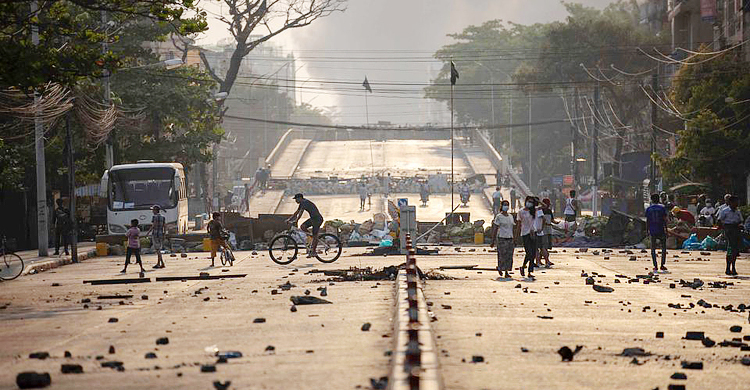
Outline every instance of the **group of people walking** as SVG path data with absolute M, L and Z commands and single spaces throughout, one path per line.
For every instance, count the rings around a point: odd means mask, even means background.
M 551 199 L 532 196 L 526 196 L 523 207 L 517 214 L 517 218 L 511 212 L 511 202 L 500 197 L 496 214 L 493 220 L 491 236 L 491 245 L 497 248 L 498 265 L 497 270 L 503 278 L 511 278 L 509 273 L 513 267 L 513 254 L 515 247 L 514 237 L 521 236 L 525 253 L 524 261 L 519 270 L 521 275 L 533 277 L 534 267 L 550 267 L 554 265 L 550 260 L 549 251 L 552 247 L 552 224 L 559 223 L 555 219 Z M 575 191 L 570 191 L 571 198 L 567 201 L 566 214 L 566 220 L 575 221 L 575 217 L 579 211 L 578 203 L 575 199 Z M 500 193 L 500 188 L 496 187 L 496 193 Z M 493 193 L 493 203 L 496 198 Z

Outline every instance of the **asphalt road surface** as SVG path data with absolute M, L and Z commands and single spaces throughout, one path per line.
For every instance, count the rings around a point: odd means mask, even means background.
M 396 140 L 384 141 L 352 140 L 354 141 L 324 141 L 311 143 L 295 172 L 295 178 L 338 176 L 342 178 L 356 178 L 365 175 L 370 176 L 374 173 L 384 174 L 389 173 L 393 176 L 410 176 L 433 174 L 439 172 L 450 175 L 451 167 L 450 140 Z M 471 170 L 457 151 L 454 160 L 454 170 L 457 180 L 471 174 Z
M 370 379 L 388 375 L 392 337 L 393 281 L 329 282 L 323 274 L 309 271 L 401 264 L 404 256 L 357 257 L 363 249 L 345 249 L 344 256 L 332 265 L 301 258 L 288 266 L 277 266 L 263 253 L 238 252 L 238 262 L 225 273 L 220 267 L 208 268 L 207 253 L 191 254 L 189 258 L 166 257 L 167 269 L 147 271 L 147 277 L 243 274 L 244 278 L 94 286 L 82 282 L 89 279 L 136 277 L 136 269 L 131 266 L 129 275 L 119 275 L 123 256 L 101 257 L 0 284 L 0 388 L 14 388 L 15 375 L 23 371 L 49 372 L 55 389 L 106 388 L 212 388 L 213 381 L 232 381 L 231 389 L 341 389 L 370 388 Z M 658 280 L 643 277 L 651 266 L 646 253 L 576 253 L 569 249 L 552 254 L 553 268 L 536 271 L 536 280 L 522 278 L 515 269 L 512 280 L 499 279 L 496 271 L 437 270 L 454 280 L 427 280 L 424 293 L 437 319 L 432 324 L 440 352 L 441 375 L 446 389 L 666 389 L 669 384 L 685 384 L 688 389 L 746 389 L 750 378 L 750 368 L 739 363 L 750 352 L 729 346 L 704 347 L 701 341 L 684 340 L 687 331 L 701 331 L 717 342 L 750 336 L 747 310 L 737 311 L 739 304 L 750 305 L 750 259 L 745 253 L 738 263 L 739 278 L 723 276 L 723 251 L 706 255 L 673 251 L 668 258 L 669 273 L 658 274 Z M 417 264 L 426 272 L 445 265 L 476 265 L 489 268 L 496 266 L 495 254 L 483 247 L 442 248 L 439 256 L 417 256 Z M 331 304 L 302 306 L 292 313 L 290 296 L 309 294 L 319 297 L 324 286 Z M 242 352 L 243 356 L 215 366 L 216 372 L 202 374 L 200 366 L 217 362 L 213 350 Z M 571 363 L 561 361 L 558 348 L 584 346 Z M 592 276 L 597 284 L 614 288 L 613 293 L 596 293 L 581 274 Z M 82 364 L 84 374 L 60 374 L 61 363 Z M 621 356 L 624 348 L 642 347 L 649 356 Z M 703 370 L 682 369 L 681 361 L 703 362 Z M 122 361 L 124 372 L 100 366 L 105 361 Z M 698 277 L 705 283 L 697 288 L 680 286 L 679 280 L 692 281 Z M 48 351 L 52 357 L 44 360 L 28 358 L 30 352 Z M 685 373 L 687 380 L 669 379 L 676 372 Z M 149 267 L 155 263 L 155 255 L 143 256 Z M 155 345 L 159 337 L 169 337 L 168 345 Z M 294 285 L 287 292 L 278 287 L 287 281 Z M 517 248 L 515 267 L 519 266 L 523 255 Z M 365 321 L 373 324 L 369 331 L 360 330 Z M 103 295 L 132 295 L 104 300 Z M 742 326 L 741 332 L 730 332 L 730 326 Z M 708 308 L 697 305 L 701 299 L 711 304 Z M 472 363 L 473 356 L 481 356 L 484 362 Z M 144 358 L 150 352 L 157 354 L 155 359 Z M 713 282 L 728 282 L 722 289 Z M 62 357 L 70 350 L 72 358 Z

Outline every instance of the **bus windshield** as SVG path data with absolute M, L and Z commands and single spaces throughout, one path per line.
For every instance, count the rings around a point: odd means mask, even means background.
M 175 207 L 177 203 L 177 194 L 174 187 L 174 178 L 175 170 L 171 168 L 163 168 L 144 168 L 115 170 L 109 172 L 109 205 L 112 210 L 143 209 L 158 205 L 165 209 Z

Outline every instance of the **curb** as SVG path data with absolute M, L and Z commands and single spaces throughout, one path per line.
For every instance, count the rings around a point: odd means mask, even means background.
M 424 295 L 421 281 L 417 275 L 416 260 L 414 256 L 415 251 L 411 246 L 411 238 L 407 234 L 407 268 L 399 271 L 396 280 L 396 306 L 394 314 L 394 351 L 389 375 L 388 388 L 392 390 L 415 390 L 420 389 L 441 390 L 443 386 L 439 370 L 439 363 L 436 344 L 430 323 L 432 316 L 428 309 Z
M 73 264 L 72 257 L 68 256 L 35 263 L 26 268 L 21 275 L 37 274 L 55 268 L 70 264 Z M 78 261 L 81 262 L 92 258 L 97 257 L 96 249 L 92 249 L 78 254 Z

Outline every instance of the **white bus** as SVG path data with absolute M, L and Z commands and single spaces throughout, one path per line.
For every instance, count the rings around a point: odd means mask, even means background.
M 107 226 L 109 234 L 125 234 L 130 225 L 131 220 L 135 219 L 139 220 L 139 228 L 145 232 L 150 228 L 152 216 L 151 206 L 159 205 L 166 220 L 167 232 L 174 234 L 183 234 L 187 232 L 188 224 L 188 203 L 184 167 L 178 163 L 155 163 L 149 160 L 131 164 L 116 165 L 104 173 L 101 181 L 100 190 L 107 200 Z

